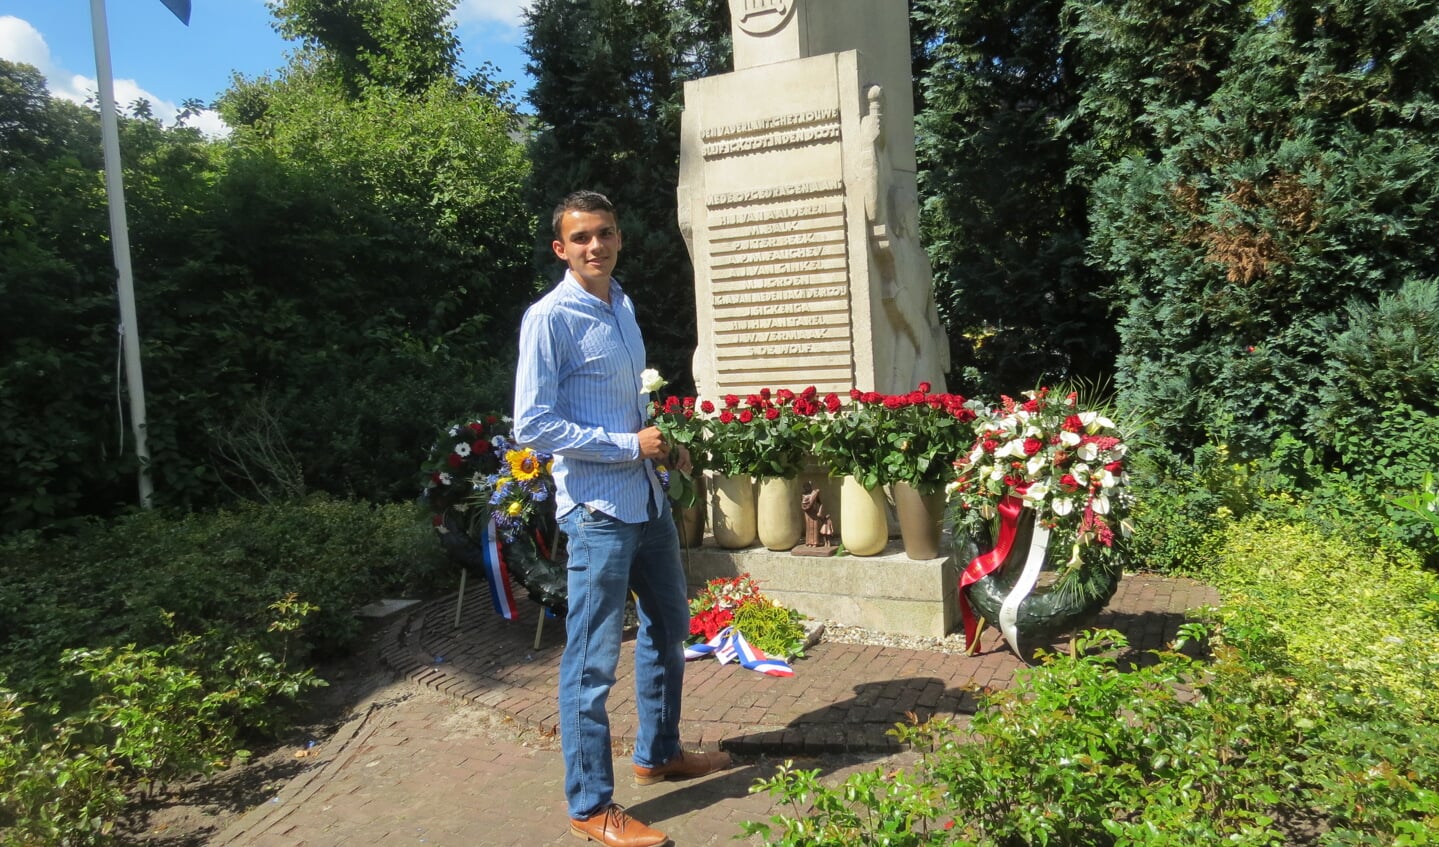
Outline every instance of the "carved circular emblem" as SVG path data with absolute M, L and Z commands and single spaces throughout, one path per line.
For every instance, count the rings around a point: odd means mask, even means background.
M 731 12 L 740 29 L 749 35 L 762 36 L 771 34 L 781 29 L 787 24 L 800 0 L 731 0 Z

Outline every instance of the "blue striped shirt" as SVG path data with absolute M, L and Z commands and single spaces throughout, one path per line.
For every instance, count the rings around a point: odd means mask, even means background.
M 556 505 L 559 517 L 582 504 L 630 524 L 648 520 L 651 502 L 662 512 L 663 493 L 650 461 L 640 459 L 637 432 L 648 424 L 648 397 L 641 392 L 641 372 L 645 367 L 645 350 L 632 302 L 612 278 L 609 304 L 586 291 L 568 270 L 563 280 L 526 311 L 521 329 L 515 392 L 514 436 L 520 443 L 555 455 Z

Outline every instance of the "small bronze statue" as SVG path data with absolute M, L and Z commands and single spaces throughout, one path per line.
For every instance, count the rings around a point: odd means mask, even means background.
M 801 497 L 801 509 L 804 515 L 805 525 L 804 543 L 792 549 L 793 555 L 808 556 L 831 556 L 837 551 L 833 543 L 834 529 L 833 520 L 824 505 L 818 488 L 806 480 Z

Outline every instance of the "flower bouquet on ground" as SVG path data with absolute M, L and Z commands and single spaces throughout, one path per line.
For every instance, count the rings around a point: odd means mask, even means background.
M 727 628 L 741 633 L 748 642 L 768 656 L 786 660 L 803 657 L 806 639 L 803 616 L 764 597 L 757 583 L 748 573 L 731 578 L 719 578 L 709 581 L 697 596 L 690 601 L 691 624 L 688 645 L 701 645 L 712 641 Z
M 1133 505 L 1126 470 L 1127 447 L 1114 421 L 1099 408 L 1086 408 L 1073 390 L 1056 397 L 1047 388 L 1027 393 L 1022 401 L 1004 397 L 999 408 L 984 410 L 976 421 L 976 437 L 969 451 L 955 463 L 957 477 L 950 485 L 949 523 L 963 573 L 960 581 L 967 642 L 973 648 L 979 632 L 970 605 L 990 621 L 1000 620 L 1007 639 L 1017 652 L 1019 635 L 1035 638 L 1068 630 L 1103 607 L 1117 587 L 1122 567 L 1120 548 L 1132 529 L 1128 516 Z M 1039 591 L 1034 591 L 1041 569 L 1050 571 L 1052 582 Z

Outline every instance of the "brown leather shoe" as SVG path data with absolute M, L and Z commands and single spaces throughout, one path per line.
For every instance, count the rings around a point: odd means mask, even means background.
M 730 767 L 731 759 L 728 753 L 722 752 L 692 753 L 687 755 L 682 751 L 665 764 L 651 768 L 634 765 L 635 780 L 640 785 L 648 785 L 668 779 L 676 780 L 699 777 Z
M 659 847 L 672 844 L 670 840 L 664 833 L 654 829 L 630 816 L 621 805 L 612 803 L 602 811 L 586 819 L 571 819 L 571 834 L 589 841 L 596 841 L 608 847 Z

